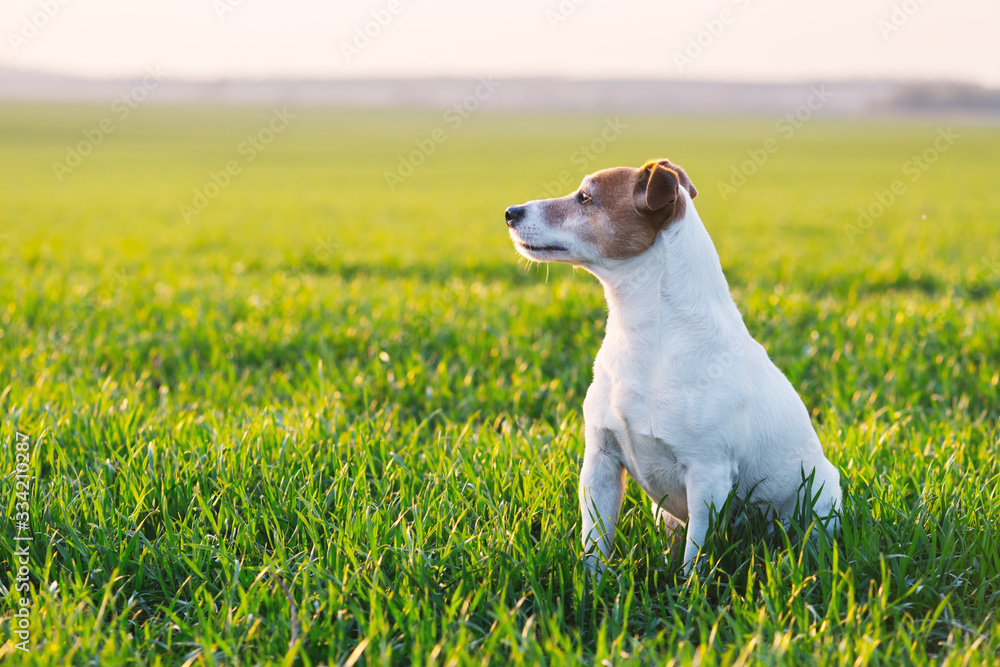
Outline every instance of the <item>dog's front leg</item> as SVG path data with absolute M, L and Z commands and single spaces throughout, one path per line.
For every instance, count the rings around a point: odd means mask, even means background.
M 621 461 L 619 446 L 609 432 L 587 426 L 585 454 L 580 476 L 579 495 L 582 519 L 582 540 L 586 565 L 591 572 L 597 571 L 599 577 L 604 567 L 604 560 L 609 556 L 613 542 L 616 525 L 624 493 L 625 470 Z M 600 551 L 602 558 L 594 553 L 595 547 Z
M 690 469 L 685 478 L 689 518 L 687 524 L 687 536 L 684 554 L 684 570 L 689 574 L 695 566 L 699 550 L 704 544 L 710 523 L 711 507 L 721 510 L 733 486 L 733 478 L 729 469 L 725 468 Z

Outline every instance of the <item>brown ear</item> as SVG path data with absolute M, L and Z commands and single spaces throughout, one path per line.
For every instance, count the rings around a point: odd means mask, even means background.
M 692 199 L 697 196 L 697 191 L 683 169 L 666 159 L 649 161 L 637 171 L 637 180 L 634 193 L 634 203 L 637 211 L 660 228 L 681 217 L 685 214 L 685 204 L 680 188 L 686 189 Z
M 675 204 L 678 196 L 679 180 L 678 175 L 674 171 L 657 164 L 652 164 L 646 183 L 644 197 L 646 207 L 652 211 L 658 211 L 666 206 Z
M 673 172 L 677 179 L 680 186 L 685 188 L 692 199 L 696 198 L 698 193 L 691 180 L 683 169 L 679 166 L 666 159 L 659 159 L 647 162 L 642 169 L 645 170 L 655 165 Z
M 649 162 L 637 171 L 637 178 L 633 195 L 635 210 L 658 229 L 683 213 L 683 201 L 679 201 L 680 180 L 676 172 L 655 162 Z

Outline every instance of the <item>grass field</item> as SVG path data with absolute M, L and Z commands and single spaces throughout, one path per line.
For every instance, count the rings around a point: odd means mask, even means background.
M 925 170 L 913 165 L 947 125 L 812 121 L 788 138 L 775 132 L 774 119 L 717 120 L 623 117 L 626 127 L 590 159 L 578 152 L 603 132 L 606 117 L 477 115 L 451 130 L 439 114 L 302 110 L 251 160 L 241 144 L 272 121 L 272 109 L 139 108 L 59 182 L 52 164 L 111 112 L 106 107 L 0 106 L 0 493 L 4 506 L 0 651 L 11 664 L 702 664 L 995 664 L 1000 658 L 1000 352 L 1000 127 L 953 126 L 958 136 Z M 585 172 L 661 156 L 684 166 L 701 192 L 697 202 L 749 328 L 799 390 L 845 486 L 844 530 L 833 550 L 761 535 L 741 519 L 711 534 L 707 567 L 691 578 L 661 557 L 667 547 L 637 486 L 629 485 L 609 576 L 593 591 L 581 565 L 576 483 L 583 450 L 581 405 L 604 326 L 603 296 L 594 278 L 563 266 L 525 268 L 509 246 L 503 208 L 538 196 L 565 171 L 567 193 Z M 438 126 L 448 138 L 392 192 L 384 175 Z M 735 193 L 718 188 L 770 136 L 780 147 Z M 19 651 L 18 549 L 27 549 L 29 653 Z M 906 190 L 862 228 L 857 208 L 872 208 L 897 179 Z M 16 443 L 29 461 L 30 494 L 18 499 Z M 204 188 L 232 161 L 239 169 L 226 188 Z M 26 502 L 30 529 L 13 520 Z

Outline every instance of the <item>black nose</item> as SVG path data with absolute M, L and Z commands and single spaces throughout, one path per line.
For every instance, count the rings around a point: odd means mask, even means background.
M 520 220 L 524 217 L 525 211 L 525 206 L 512 206 L 507 208 L 505 214 L 505 219 L 508 227 L 515 227 Z

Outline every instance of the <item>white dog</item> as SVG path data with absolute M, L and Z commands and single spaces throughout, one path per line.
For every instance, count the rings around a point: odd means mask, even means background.
M 806 408 L 793 387 L 749 333 L 730 293 L 714 246 L 692 202 L 697 192 L 683 170 L 665 159 L 637 168 L 613 168 L 585 177 L 578 191 L 561 198 L 536 201 L 506 209 L 508 231 L 519 253 L 533 261 L 560 261 L 585 268 L 603 283 L 609 310 L 605 340 L 595 360 L 594 378 L 584 401 L 586 445 L 579 486 L 584 550 L 589 568 L 603 565 L 594 552 L 595 545 L 606 559 L 611 550 L 627 472 L 652 500 L 654 516 L 673 531 L 685 523 L 684 564 L 689 572 L 707 535 L 711 505 L 720 509 L 732 490 L 786 519 L 804 497 L 804 478 L 811 476 L 816 511 L 834 529 L 841 500 L 838 471 L 825 457 Z

